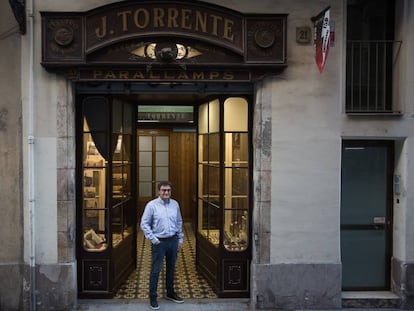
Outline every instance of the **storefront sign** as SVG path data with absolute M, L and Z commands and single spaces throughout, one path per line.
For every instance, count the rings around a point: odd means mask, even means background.
M 275 73 L 286 67 L 286 14 L 253 14 L 245 15 L 230 9 L 202 2 L 172 1 L 154 1 L 124 1 L 97 8 L 87 12 L 42 12 L 42 64 L 46 69 L 79 72 L 78 78 L 82 79 L 171 80 L 193 80 L 238 81 L 251 79 L 255 71 Z M 128 67 L 128 70 L 118 69 Z

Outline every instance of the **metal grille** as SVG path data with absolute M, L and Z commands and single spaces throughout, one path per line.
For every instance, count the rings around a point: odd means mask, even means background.
M 346 105 L 346 112 L 350 113 L 354 112 L 363 113 L 393 112 L 392 97 L 392 84 L 393 66 L 401 46 L 401 41 L 396 41 L 385 40 L 381 41 L 348 41 L 347 46 L 347 72 Z

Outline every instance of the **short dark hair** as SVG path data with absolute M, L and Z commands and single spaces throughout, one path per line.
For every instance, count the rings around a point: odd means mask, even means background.
M 172 188 L 172 183 L 168 181 L 160 181 L 158 184 L 158 189 L 159 191 L 161 187 L 164 186 L 170 186 L 168 187 Z

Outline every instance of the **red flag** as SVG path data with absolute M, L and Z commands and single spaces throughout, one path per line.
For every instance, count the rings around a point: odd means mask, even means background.
M 316 63 L 319 69 L 320 73 L 322 73 L 328 56 L 330 44 L 330 6 L 316 16 L 311 18 L 314 23 L 314 35 L 315 53 L 316 51 L 315 57 Z

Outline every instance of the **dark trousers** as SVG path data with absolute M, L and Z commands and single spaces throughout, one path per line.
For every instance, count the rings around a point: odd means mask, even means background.
M 174 291 L 174 282 L 175 266 L 177 257 L 178 243 L 178 239 L 179 238 L 175 237 L 170 239 L 160 240 L 160 243 L 157 245 L 152 244 L 151 248 L 152 258 L 152 263 L 149 282 L 150 284 L 149 292 L 150 298 L 157 298 L 157 290 L 159 278 L 159 275 L 163 266 L 163 261 L 165 256 L 166 262 L 166 286 L 167 294 L 172 294 Z

